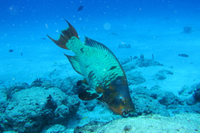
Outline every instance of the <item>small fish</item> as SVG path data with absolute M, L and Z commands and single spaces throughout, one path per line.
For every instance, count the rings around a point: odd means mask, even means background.
M 23 56 L 23 53 L 21 53 L 21 56 Z
M 90 117 L 88 117 L 87 115 L 87 117 L 83 117 L 82 120 L 84 120 Z
M 127 80 L 125 73 L 121 65 L 117 59 L 113 52 L 104 45 L 98 42 L 87 37 L 85 37 L 85 43 L 81 42 L 75 29 L 68 21 L 66 21 L 70 27 L 66 30 L 62 30 L 62 34 L 60 36 L 58 40 L 54 40 L 54 39 L 47 35 L 52 41 L 60 47 L 72 51 L 76 56 L 67 55 L 65 54 L 72 66 L 75 71 L 85 78 L 78 84 L 82 90 L 78 97 L 82 100 L 91 100 L 96 99 L 100 101 L 105 105 L 111 109 L 115 113 L 121 115 L 125 117 L 135 115 L 135 109 L 134 105 L 130 96 Z
M 178 56 L 185 57 L 189 57 L 189 55 L 185 54 L 178 54 Z
M 82 8 L 85 6 L 79 6 L 79 8 L 77 10 L 78 12 L 84 9 Z
M 10 53 L 15 51 L 12 49 L 9 50 Z
M 40 39 L 46 40 L 46 38 L 42 38 Z

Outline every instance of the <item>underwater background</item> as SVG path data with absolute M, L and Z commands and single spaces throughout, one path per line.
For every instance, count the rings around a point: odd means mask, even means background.
M 57 40 L 62 30 L 68 27 L 65 19 L 73 25 L 77 31 L 81 41 L 84 41 L 85 36 L 100 42 L 108 47 L 116 56 L 122 65 L 127 76 L 130 92 L 137 111 L 139 115 L 159 115 L 159 120 L 166 120 L 162 117 L 167 117 L 167 121 L 163 122 L 169 123 L 178 115 L 177 119 L 181 119 L 171 125 L 172 127 L 154 128 L 148 131 L 157 132 L 164 130 L 167 131 L 178 131 L 173 125 L 180 125 L 179 131 L 188 132 L 189 131 L 199 132 L 200 128 L 199 124 L 200 116 L 200 51 L 200 0 L 80 0 L 17 0 L 0 0 L 0 7 L 0 85 L 1 89 L 0 98 L 0 132 L 12 131 L 17 132 L 85 132 L 89 129 L 95 132 L 100 132 L 97 125 L 102 128 L 105 127 L 102 132 L 108 132 L 107 127 L 113 125 L 117 128 L 109 128 L 120 132 L 124 131 L 129 132 L 139 132 L 142 127 L 133 127 L 130 122 L 134 123 L 130 117 L 122 127 L 112 122 L 115 120 L 125 120 L 121 116 L 117 115 L 112 112 L 97 100 L 89 101 L 81 101 L 77 96 L 76 81 L 84 79 L 74 71 L 71 65 L 63 53 L 73 55 L 71 51 L 64 50 L 56 46 L 47 36 L 47 34 Z M 135 117 L 136 122 L 146 120 L 142 123 L 152 123 L 153 126 L 158 125 L 153 121 L 149 122 L 149 117 L 145 118 Z M 82 126 L 89 123 L 89 127 L 81 128 L 76 126 Z M 187 123 L 186 118 L 190 119 L 192 123 Z

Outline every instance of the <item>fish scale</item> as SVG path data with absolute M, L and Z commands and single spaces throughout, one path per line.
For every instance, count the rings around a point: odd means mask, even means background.
M 92 70 L 94 74 L 94 76 L 92 76 L 97 78 L 91 78 L 89 79 L 86 77 L 87 80 L 90 85 L 91 88 L 96 88 L 103 80 L 109 81 L 106 85 L 113 81 L 109 79 L 111 79 L 115 76 L 124 76 L 123 72 L 120 67 L 118 62 L 112 54 L 110 54 L 108 50 L 100 46 L 94 47 L 89 46 L 81 42 L 78 38 L 74 37 L 72 37 L 68 42 L 66 45 L 66 47 L 70 50 L 75 53 L 80 62 L 80 65 L 83 65 L 82 70 L 82 74 L 84 75 L 88 75 Z M 114 69 L 112 70 L 108 70 L 112 67 L 110 66 L 118 66 Z M 83 53 L 84 51 L 84 55 Z

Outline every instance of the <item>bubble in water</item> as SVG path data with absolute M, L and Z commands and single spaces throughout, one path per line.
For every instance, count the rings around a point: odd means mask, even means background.
M 104 29 L 107 30 L 111 29 L 111 24 L 109 23 L 105 23 L 104 25 Z

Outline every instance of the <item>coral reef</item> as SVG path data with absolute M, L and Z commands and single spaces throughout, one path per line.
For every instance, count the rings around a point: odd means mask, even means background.
M 150 114 L 157 114 L 165 116 L 172 116 L 176 114 L 183 113 L 189 113 L 187 112 L 194 113 L 199 113 L 200 107 L 200 103 L 198 103 L 192 102 L 192 104 L 188 104 L 188 102 L 192 100 L 192 99 L 189 98 L 193 98 L 192 95 L 186 100 L 184 99 L 187 99 L 183 97 L 179 97 L 170 92 L 163 91 L 159 89 L 159 86 L 155 86 L 150 89 L 147 89 L 146 87 L 138 86 L 140 87 L 132 88 L 131 91 L 131 95 L 136 108 L 136 113 L 137 111 L 138 115 L 145 114 L 143 115 Z
M 89 124 L 83 128 L 80 126 L 76 128 L 74 132 L 87 132 L 96 131 L 100 127 L 104 127 L 107 123 L 109 121 L 121 118 L 116 116 L 110 111 L 109 117 L 102 113 L 108 111 L 100 102 L 95 100 L 93 101 L 81 101 L 76 97 L 73 96 L 78 94 L 77 89 L 79 85 L 79 80 L 78 82 L 72 81 L 72 79 L 67 78 L 65 79 L 54 79 L 50 80 L 44 79 L 36 80 L 37 83 L 32 83 L 31 86 L 24 84 L 18 84 L 7 89 L 11 90 L 12 96 L 8 101 L 6 94 L 6 92 L 2 90 L 0 93 L 1 97 L 0 99 L 1 104 L 0 108 L 1 114 L 0 120 L 1 122 L 0 127 L 0 131 L 5 131 L 30 132 L 41 132 L 45 133 L 50 132 L 73 132 L 72 130 L 68 129 L 61 124 L 67 124 L 67 122 L 73 118 L 79 121 L 86 119 L 85 122 Z M 170 92 L 161 91 L 160 86 L 156 85 L 149 89 L 144 86 L 132 87 L 130 89 L 131 96 L 135 105 L 137 115 L 148 115 L 157 114 L 163 116 L 174 116 L 175 114 L 186 113 L 200 113 L 200 109 L 199 94 L 199 84 L 196 84 L 192 86 L 183 86 L 182 90 L 179 93 L 180 97 L 177 96 Z M 132 73 L 133 78 L 129 78 L 130 82 L 131 83 L 139 85 L 143 80 L 141 73 L 136 71 L 136 74 Z M 137 131 L 133 125 L 129 123 L 125 123 L 122 128 L 123 132 Z M 98 117 L 90 118 L 90 115 L 83 117 L 83 113 L 91 112 L 93 115 L 97 111 Z M 171 71 L 161 70 L 162 73 L 171 75 L 173 73 Z M 99 117 L 105 117 L 108 121 L 100 122 Z M 106 129 L 101 131 L 103 132 L 108 130 Z M 131 76 L 130 72 L 127 76 Z M 102 110 L 98 113 L 97 110 Z
M 159 67 L 163 65 L 153 59 L 146 59 L 142 53 L 140 57 L 128 58 L 121 61 L 126 72 L 132 99 L 135 106 L 135 114 L 140 117 L 124 119 L 128 121 L 126 123 L 121 116 L 113 114 L 114 113 L 105 107 L 101 102 L 96 100 L 88 101 L 82 101 L 76 96 L 85 89 L 81 85 L 82 81 L 80 77 L 74 76 L 70 76 L 62 78 L 60 76 L 60 70 L 56 69 L 50 73 L 50 79 L 42 78 L 38 78 L 29 85 L 26 83 L 18 83 L 8 86 L 1 86 L 0 97 L 0 132 L 31 132 L 29 133 L 38 132 L 46 133 L 53 132 L 62 132 L 64 133 L 73 132 L 73 128 L 75 128 L 74 133 L 101 132 L 132 132 L 141 131 L 146 128 L 151 129 L 150 131 L 169 131 L 170 126 L 165 128 L 164 125 L 155 129 L 151 128 L 153 122 L 155 126 L 163 122 L 170 125 L 170 123 L 177 124 L 177 121 L 171 121 L 174 119 L 186 122 L 182 123 L 176 128 L 172 127 L 172 131 L 186 131 L 190 130 L 184 124 L 188 124 L 185 120 L 186 117 L 193 119 L 191 115 L 183 115 L 177 116 L 177 114 L 186 113 L 194 113 L 195 118 L 200 112 L 200 83 L 190 86 L 185 84 L 180 91 L 178 96 L 171 92 L 163 91 L 161 86 L 157 85 L 158 82 L 161 82 L 165 79 L 173 75 L 173 70 L 165 67 Z M 153 73 L 151 73 L 151 80 L 156 82 L 154 86 L 145 86 L 149 79 L 144 73 L 149 71 L 139 71 L 142 69 L 148 69 L 149 65 L 154 69 Z M 195 120 L 190 129 L 195 131 L 199 131 L 199 128 L 195 127 Z M 137 123 L 136 121 L 146 122 L 142 130 L 139 124 L 143 125 L 141 122 Z M 71 121 L 75 122 L 76 128 L 72 125 Z M 121 123 L 120 127 L 117 122 Z M 60 68 L 64 67 L 62 64 Z
M 76 112 L 78 108 L 79 104 L 79 100 L 75 97 L 70 97 L 68 96 L 63 92 L 59 89 L 54 87 L 46 89 L 42 87 L 32 87 L 14 93 L 12 98 L 5 110 L 2 121 L 1 120 L 3 130 L 14 130 L 20 132 L 40 132 L 44 127 L 45 126 L 49 124 L 66 123 Z

